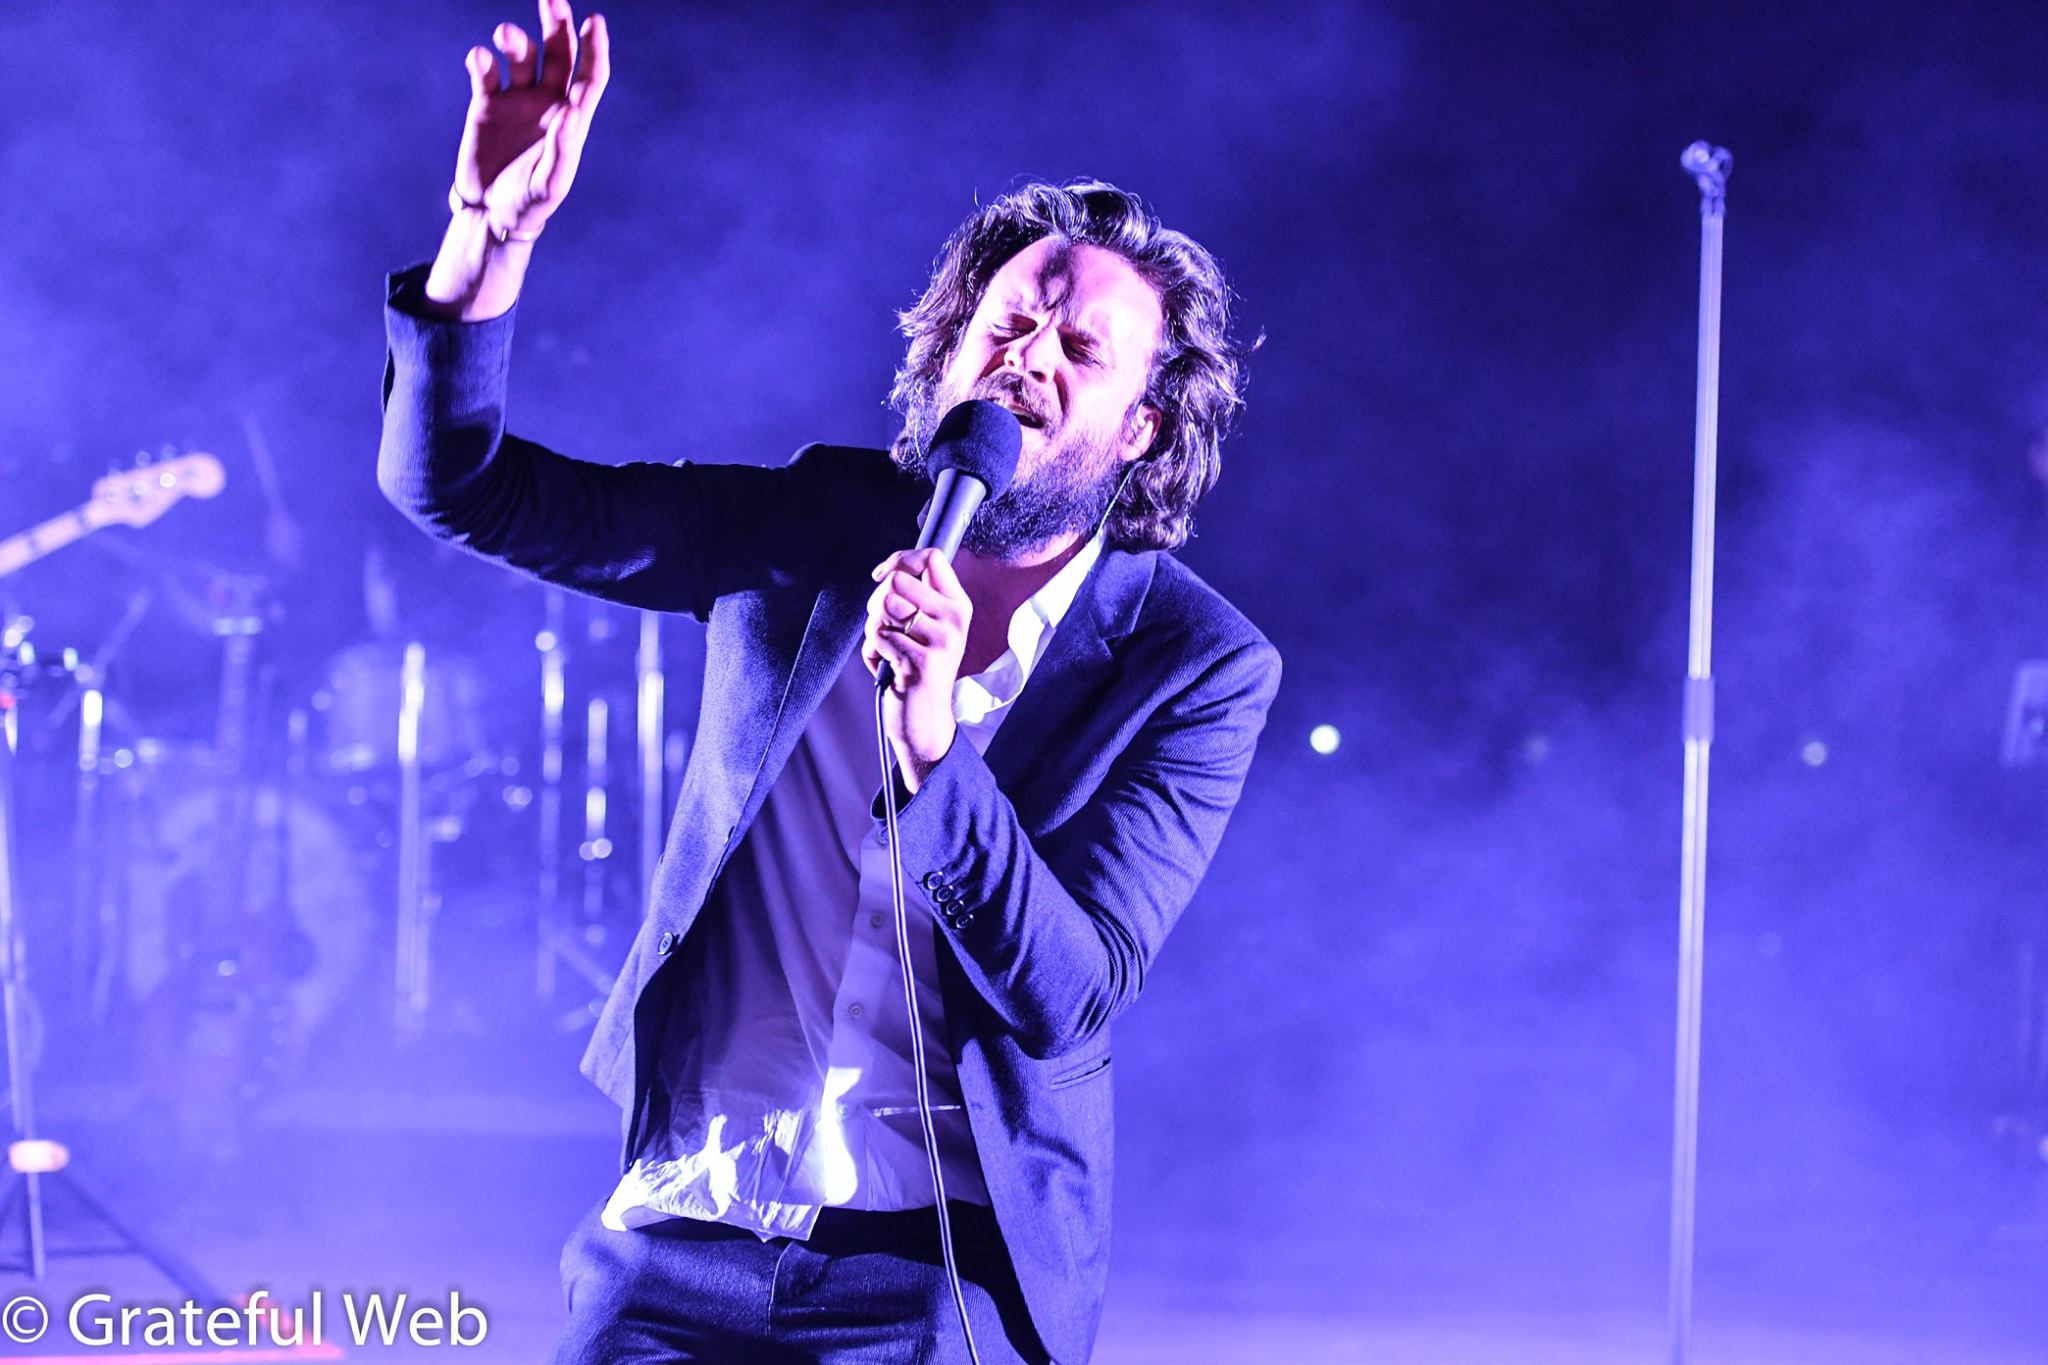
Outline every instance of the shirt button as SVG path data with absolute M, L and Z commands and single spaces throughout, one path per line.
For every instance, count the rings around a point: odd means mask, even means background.
M 849 1012 L 852 1017 L 857 1018 L 861 1017 L 863 1013 L 863 1005 L 856 1003 L 850 1006 Z
M 657 948 L 658 954 L 665 957 L 672 952 L 676 944 L 677 938 L 676 934 L 671 931 L 662 933 Z
M 920 883 L 928 890 L 933 890 L 942 884 L 942 879 L 939 873 L 933 871 L 925 874 Z
M 880 928 L 883 923 L 883 916 L 878 913 L 870 915 L 870 926 L 876 928 Z

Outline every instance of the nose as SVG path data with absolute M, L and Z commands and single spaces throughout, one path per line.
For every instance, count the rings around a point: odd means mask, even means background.
M 1041 324 L 1032 330 L 1015 337 L 1003 348 L 1002 363 L 1004 368 L 1017 370 L 1041 385 L 1049 385 L 1053 376 L 1046 346 L 1048 340 L 1056 349 L 1058 341 L 1051 326 Z

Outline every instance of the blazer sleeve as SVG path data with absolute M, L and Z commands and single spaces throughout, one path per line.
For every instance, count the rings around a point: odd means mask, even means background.
M 1083 1047 L 1138 997 L 1153 959 L 1202 879 L 1240 793 L 1282 671 L 1278 652 L 1261 637 L 1224 654 L 1157 710 L 1112 765 L 1095 795 L 1069 820 L 1034 844 L 975 746 L 957 740 L 898 814 L 906 877 L 922 886 L 965 974 L 1028 1055 L 1046 1060 Z
M 731 591 L 796 580 L 831 550 L 829 529 L 856 518 L 862 493 L 880 493 L 895 477 L 885 457 L 855 462 L 841 448 L 813 446 L 779 469 L 737 464 L 596 463 L 573 459 L 505 432 L 508 369 L 516 309 L 488 322 L 463 323 L 431 317 L 423 309 L 424 266 L 390 276 L 385 313 L 387 347 L 378 482 L 387 499 L 426 532 L 545 581 L 632 606 L 707 616 L 716 599 Z

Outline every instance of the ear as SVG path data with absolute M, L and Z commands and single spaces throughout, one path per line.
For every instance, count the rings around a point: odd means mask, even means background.
M 1118 453 L 1120 461 L 1127 463 L 1145 457 L 1159 433 L 1163 419 L 1158 409 L 1150 404 L 1141 403 L 1134 410 L 1127 424 Z

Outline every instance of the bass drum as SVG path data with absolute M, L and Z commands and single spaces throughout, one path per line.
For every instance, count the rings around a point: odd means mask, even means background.
M 127 930 L 122 955 L 123 981 L 138 1003 L 189 992 L 195 982 L 211 997 L 234 991 L 241 1016 L 260 1015 L 261 1027 L 242 1029 L 237 1067 L 247 1075 L 282 1077 L 296 1072 L 322 1023 L 361 981 L 373 958 L 377 928 L 368 869 L 339 821 L 320 805 L 273 782 L 247 781 L 237 790 L 216 779 L 209 750 L 137 744 L 136 761 L 125 773 L 127 857 Z M 246 802 L 243 867 L 227 868 L 235 802 Z M 238 886 L 239 906 L 217 906 L 222 886 Z M 197 1038 L 198 1052 L 226 1050 Z

